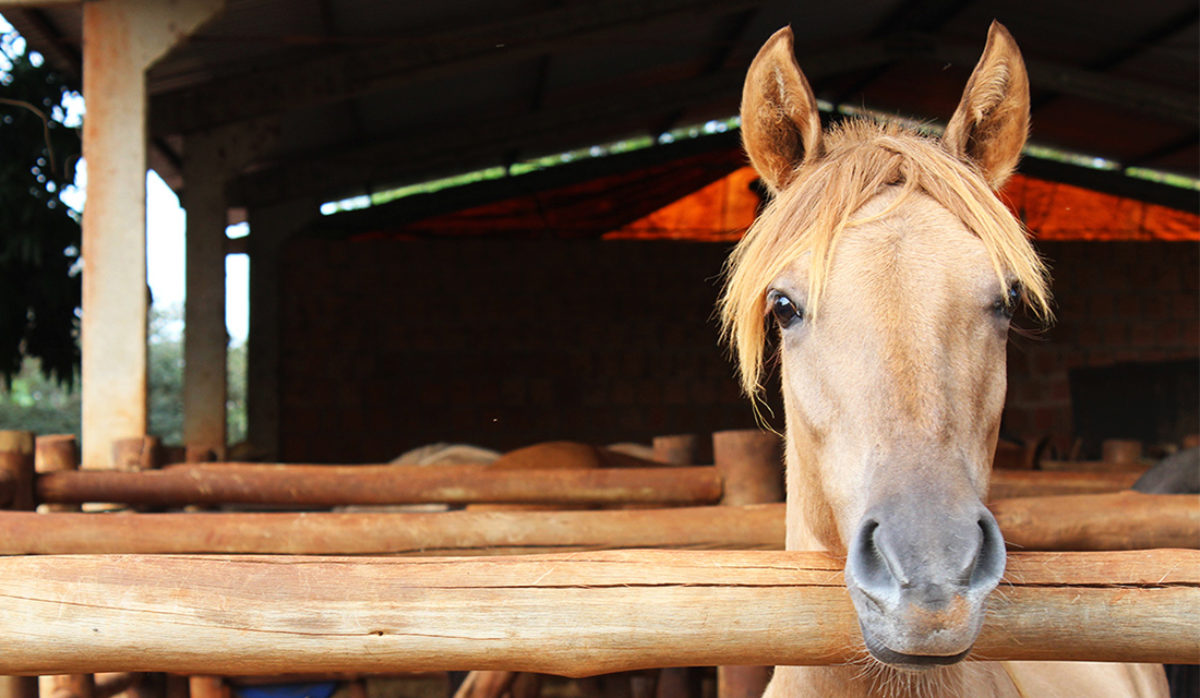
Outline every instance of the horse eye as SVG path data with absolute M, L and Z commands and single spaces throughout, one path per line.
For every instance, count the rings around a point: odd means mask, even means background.
M 1012 318 L 1021 297 L 1021 289 L 1019 283 L 1013 282 L 1009 284 L 1007 291 L 1003 297 L 999 298 L 993 303 L 993 311 L 998 315 L 1008 319 Z
M 771 315 L 782 329 L 786 329 L 794 323 L 803 319 L 803 310 L 784 294 L 773 290 L 768 296 L 768 303 Z

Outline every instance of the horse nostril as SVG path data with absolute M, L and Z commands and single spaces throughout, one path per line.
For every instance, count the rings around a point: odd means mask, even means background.
M 989 590 L 998 584 L 1005 570 L 1006 554 L 1002 534 L 992 514 L 984 508 L 978 519 L 978 525 L 982 533 L 982 537 L 979 551 L 968 579 L 968 587 L 972 590 Z
M 861 525 L 853 541 L 847 560 L 847 572 L 856 582 L 860 590 L 873 602 L 877 604 L 883 603 L 897 592 L 897 580 L 891 563 L 879 539 L 880 525 L 877 520 L 868 518 Z

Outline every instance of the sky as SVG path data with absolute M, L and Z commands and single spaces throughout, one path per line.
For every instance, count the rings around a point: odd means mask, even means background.
M 183 304 L 185 300 L 185 243 L 186 215 L 175 194 L 156 173 L 147 172 L 147 278 L 155 308 L 164 311 Z M 226 256 L 226 324 L 232 344 L 244 343 L 248 332 L 248 287 L 249 263 L 246 254 Z M 60 195 L 63 201 L 74 210 L 81 211 L 86 199 L 86 162 L 79 161 L 75 187 L 66 188 Z M 61 120 L 69 126 L 78 126 L 86 110 L 81 96 L 74 95 L 64 101 Z M 248 234 L 249 230 L 244 223 L 227 229 L 227 236 L 238 237 Z M 14 30 L 0 14 L 0 35 Z M 41 61 L 41 56 L 31 51 L 30 60 Z M 23 40 L 17 40 L 18 49 L 24 51 Z M 4 63 L 0 60 L 0 73 Z
M 179 205 L 178 196 L 151 170 L 147 176 L 147 277 L 155 308 L 167 309 L 175 305 L 182 305 L 185 299 L 184 283 L 186 213 Z M 247 254 L 235 254 L 226 256 L 226 325 L 233 345 L 245 341 L 248 331 L 248 287 L 249 265 Z M 249 232 L 245 223 L 226 229 L 229 237 L 241 237 Z

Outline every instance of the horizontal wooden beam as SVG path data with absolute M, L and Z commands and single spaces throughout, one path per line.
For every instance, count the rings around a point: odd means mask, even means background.
M 1080 494 L 1100 494 L 1128 490 L 1137 480 L 1143 471 L 1093 472 L 1089 471 L 1042 471 L 1007 469 L 995 469 L 992 473 L 989 495 L 989 500 Z
M 317 507 L 362 504 L 402 504 L 421 503 L 638 504 L 694 505 L 715 503 L 722 495 L 722 478 L 712 466 L 528 470 L 515 477 L 512 472 L 480 465 L 414 466 L 370 465 L 303 465 L 222 463 L 171 466 L 163 470 L 134 472 L 89 470 L 55 472 L 38 475 L 35 486 L 37 503 L 60 504 L 103 502 L 168 506 L 236 504 Z M 991 499 L 1068 494 L 1095 494 L 1127 490 L 1138 477 L 1138 472 L 1055 472 L 996 470 L 992 477 Z
M 682 16 L 719 13 L 729 14 L 760 4 L 762 0 L 611 0 L 602 4 L 566 5 L 488 23 L 472 25 L 433 35 L 409 36 L 352 50 L 332 52 L 276 68 L 226 76 L 195 87 L 165 93 L 150 100 L 150 131 L 156 136 L 184 133 L 396 89 L 430 78 L 456 73 L 482 65 L 494 65 L 525 60 L 584 41 L 598 42 L 614 30 Z
M 752 505 L 597 511 L 463 511 L 432 513 L 286 513 L 176 513 L 112 516 L 84 514 L 37 514 L 30 512 L 0 512 L 0 554 L 184 553 L 289 554 L 489 555 L 605 549 L 650 548 L 705 549 L 782 549 L 784 537 L 783 505 Z
M 720 501 L 723 481 L 714 467 L 688 467 L 530 470 L 516 474 L 479 465 L 417 466 L 373 466 L 271 465 L 228 463 L 221 464 L 173 466 L 163 470 L 136 472 L 85 470 L 48 473 L 38 476 L 36 490 L 39 503 L 110 502 L 178 507 L 190 504 L 265 504 L 316 507 L 347 505 L 428 503 L 635 504 L 702 504 Z
M 249 556 L 25 556 L 0 559 L 0 673 L 86 673 L 102 671 L 161 671 L 200 674 L 259 674 L 291 671 L 300 665 L 313 672 L 484 669 L 531 671 L 573 676 L 664 666 L 841 663 L 860 655 L 861 638 L 838 561 L 820 553 L 627 551 L 491 558 L 312 558 Z M 1158 550 L 1120 553 L 1013 553 L 1003 592 L 995 595 L 975 652 L 994 660 L 1194 661 L 1200 650 L 1193 614 L 1200 603 L 1200 552 Z
M 639 548 L 777 550 L 784 548 L 784 504 L 600 511 L 467 511 L 436 513 L 176 513 L 115 516 L 69 513 L 0 512 L 0 555 L 41 554 L 284 554 L 493 555 Z M 1200 547 L 1200 511 L 1194 496 L 1124 493 L 996 500 L 990 504 L 1008 545 L 1015 550 L 1111 550 Z
M 0 555 L 105 553 L 110 554 L 217 553 L 332 555 L 490 555 L 632 548 L 775 550 L 784 549 L 784 504 L 684 507 L 660 510 L 576 511 L 466 511 L 435 513 L 321 513 L 151 513 L 134 516 L 98 516 L 81 513 L 0 512 Z M 1200 547 L 1200 507 L 1190 495 L 1125 492 L 993 501 L 990 506 L 1010 547 L 1019 550 L 1111 550 Z

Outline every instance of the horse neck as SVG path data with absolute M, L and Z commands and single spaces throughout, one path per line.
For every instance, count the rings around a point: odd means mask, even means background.
M 764 698 L 865 698 L 892 697 L 896 698 L 971 695 L 994 695 L 990 692 L 964 693 L 966 686 L 973 681 L 962 664 L 941 668 L 933 675 L 904 675 L 867 657 L 859 639 L 855 636 L 852 640 L 863 654 L 864 662 L 842 665 L 777 667 L 773 681 Z M 790 429 L 786 439 L 786 549 L 800 551 L 823 551 L 842 556 L 843 551 L 831 549 L 824 541 L 836 540 L 837 532 L 830 508 L 816 479 L 818 465 L 813 457 L 816 450 L 794 439 Z

